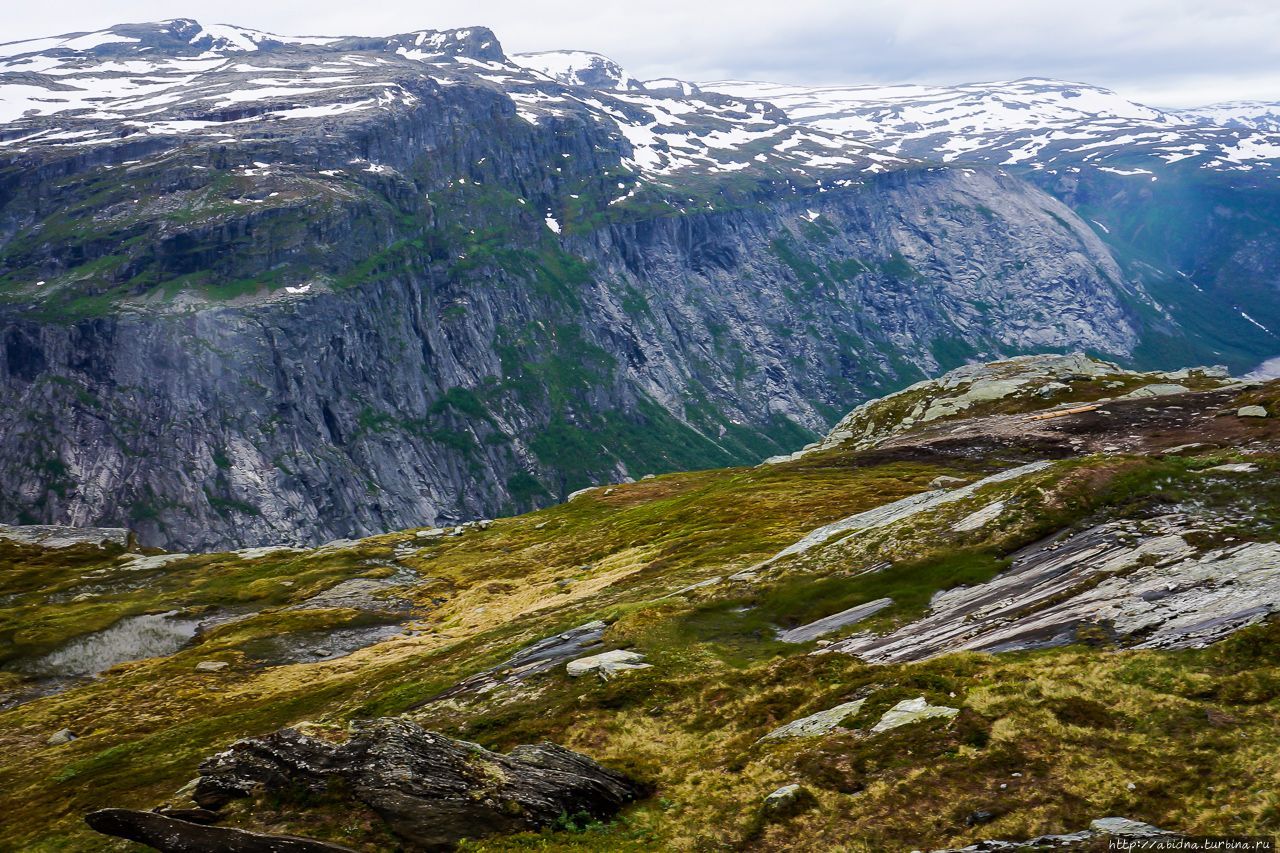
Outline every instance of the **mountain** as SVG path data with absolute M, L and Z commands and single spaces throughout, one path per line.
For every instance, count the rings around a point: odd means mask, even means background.
M 809 442 L 855 403 L 974 358 L 1080 348 L 1133 362 L 1239 361 L 1238 348 L 1190 331 L 1078 215 L 1005 167 L 930 163 L 798 122 L 768 100 L 657 82 L 623 91 L 613 71 L 567 84 L 508 56 L 484 27 L 372 37 L 289 37 L 180 19 L 0 45 L 0 351 L 0 521 L 132 527 L 145 545 L 193 550 L 283 543 L 310 545 L 417 525 L 452 523 L 544 506 L 587 486 L 665 471 L 755 462 Z
M 632 77 L 616 63 L 601 54 L 587 51 L 544 51 L 544 52 L 512 54 L 512 60 L 522 66 L 542 74 L 562 84 L 617 91 L 645 91 L 645 85 Z
M 1110 247 L 1130 277 L 1137 280 L 1195 337 L 1210 342 L 1221 358 L 1239 366 L 1271 356 L 1280 346 L 1280 134 L 1269 122 L 1267 104 L 1230 105 L 1202 110 L 1164 111 L 1133 103 L 1104 88 L 1051 80 L 1029 79 L 948 87 L 908 86 L 805 87 L 739 82 L 707 83 L 704 88 L 738 97 L 769 99 L 799 123 L 847 135 L 900 155 L 945 162 L 996 164 L 1030 181 L 1072 207 Z
M 140 548 L 124 530 L 0 527 L 0 824 L 8 850 L 102 851 L 120 834 L 166 850 L 286 849 L 375 851 L 429 849 L 596 851 L 704 850 L 1101 850 L 1145 833 L 1274 836 L 1280 652 L 1280 381 L 1242 383 L 1213 368 L 1142 374 L 1076 353 L 972 364 L 860 406 L 806 453 L 758 467 L 676 473 L 595 489 L 536 513 L 446 528 L 412 529 L 310 549 L 276 547 L 194 555 Z
M 1196 108 L 1178 111 L 1181 116 L 1192 121 L 1201 121 L 1220 126 L 1252 129 L 1272 133 L 1280 133 L 1280 103 L 1261 101 L 1235 101 L 1214 104 Z

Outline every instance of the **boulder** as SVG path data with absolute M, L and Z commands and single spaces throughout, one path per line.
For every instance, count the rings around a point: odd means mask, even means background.
M 54 733 L 47 739 L 46 744 L 50 746 L 58 746 L 74 741 L 78 737 L 69 729 L 63 729 Z
M 1156 383 L 1137 388 L 1121 397 L 1121 399 L 1132 399 L 1149 398 L 1179 394 L 1188 393 L 1191 389 L 1184 385 L 1167 383 Z
M 229 663 L 224 661 L 200 661 L 195 666 L 196 672 L 219 672 L 229 667 Z
M 1237 416 L 1243 418 L 1247 417 L 1252 418 L 1265 418 L 1269 416 L 1266 408 L 1260 405 L 1246 405 L 1237 410 Z
M 871 733 L 875 734 L 927 719 L 939 717 L 954 717 L 959 713 L 959 709 L 942 706 L 932 706 L 923 696 L 913 700 L 903 700 L 888 710 L 872 728 Z
M 768 794 L 762 804 L 762 811 L 764 816 L 769 819 L 786 819 L 809 809 L 816 805 L 816 799 L 810 791 L 798 784 L 793 783 L 781 787 Z
M 517 747 L 506 755 L 422 729 L 406 719 L 383 718 L 353 723 L 347 740 L 338 744 L 285 728 L 263 737 L 242 740 L 203 762 L 191 797 L 198 806 L 216 811 L 234 799 L 267 798 L 276 810 L 305 812 L 308 803 L 346 796 L 377 812 L 408 849 L 449 850 L 462 839 L 538 829 L 553 824 L 564 815 L 583 815 L 602 820 L 612 817 L 622 806 L 640 795 L 639 785 L 580 754 L 549 743 Z M 204 848 L 160 847 L 177 851 Z
M 627 650 L 615 650 L 571 661 L 566 666 L 567 674 L 573 678 L 594 672 L 598 674 L 602 680 L 607 680 L 624 671 L 650 668 L 651 664 L 643 663 L 645 655 Z

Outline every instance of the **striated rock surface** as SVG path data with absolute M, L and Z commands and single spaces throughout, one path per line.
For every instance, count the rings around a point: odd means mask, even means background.
M 1190 648 L 1204 646 L 1280 611 L 1280 543 L 1255 541 L 1201 550 L 1187 540 L 1198 531 L 1215 529 L 1217 523 L 1181 513 L 1141 522 L 1110 522 L 1022 551 L 1009 570 L 986 583 L 944 591 L 933 598 L 928 615 L 883 636 L 855 636 L 823 650 L 852 653 L 870 662 L 917 660 L 959 650 L 996 651 L 1050 647 L 1076 641 L 1081 630 L 1096 630 L 1117 643 L 1138 648 Z

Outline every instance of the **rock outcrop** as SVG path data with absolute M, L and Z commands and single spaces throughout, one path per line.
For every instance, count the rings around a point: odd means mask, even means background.
M 397 836 L 414 849 L 445 850 L 462 839 L 546 827 L 564 816 L 584 815 L 605 820 L 641 792 L 635 783 L 580 754 L 549 743 L 519 747 L 504 755 L 427 731 L 402 719 L 383 718 L 353 724 L 348 740 L 336 744 L 289 729 L 238 742 L 202 763 L 192 796 L 197 806 L 217 810 L 233 800 L 266 795 L 296 801 L 299 813 L 339 791 L 377 812 Z
M 928 615 L 882 636 L 858 635 L 821 650 L 852 653 L 874 663 L 917 660 L 955 651 L 1002 651 L 1049 647 L 1077 641 L 1082 632 L 1099 631 L 1106 640 L 1138 648 L 1192 648 L 1206 645 L 1280 611 L 1280 545 L 1269 542 L 1247 542 L 1202 549 L 1188 541 L 1218 528 L 1223 521 L 1179 514 L 1142 521 L 1111 522 L 1028 548 L 1014 557 L 1012 566 L 989 582 L 945 591 L 933 598 Z

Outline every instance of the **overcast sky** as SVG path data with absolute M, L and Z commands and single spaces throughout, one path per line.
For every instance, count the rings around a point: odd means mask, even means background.
M 285 34 L 372 35 L 480 24 L 491 27 L 509 52 L 570 48 L 594 50 L 611 56 L 637 77 L 676 76 L 693 81 L 732 78 L 820 84 L 917 82 L 957 83 L 1039 76 L 1102 84 L 1137 100 L 1161 106 L 1180 106 L 1235 99 L 1280 100 L 1280 2 L 1276 0 L 831 0 L 576 0 L 370 0 L 44 0 L 30 3 L 4 0 L 0 41 L 102 28 L 113 23 L 189 17 L 208 23 L 229 23 Z

